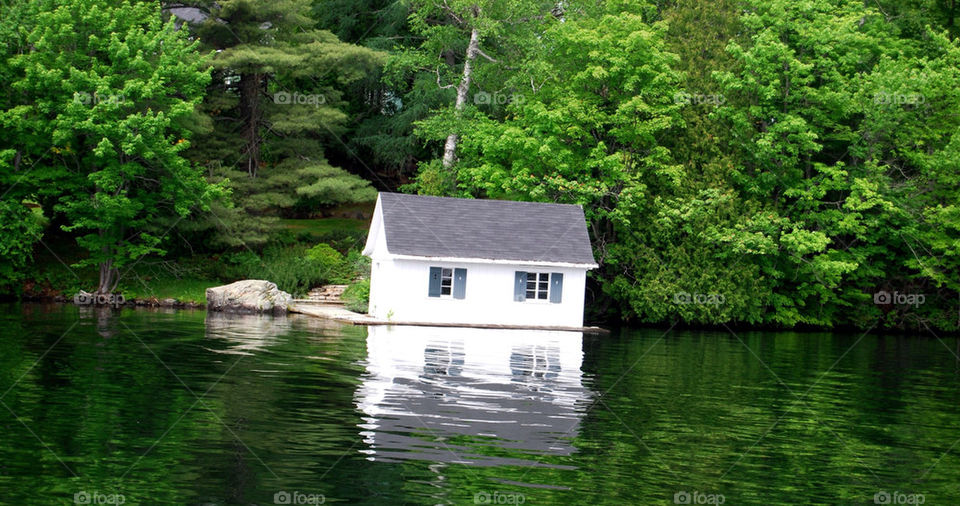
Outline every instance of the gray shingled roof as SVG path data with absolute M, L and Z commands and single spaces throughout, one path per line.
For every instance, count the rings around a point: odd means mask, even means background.
M 586 264 L 595 264 L 582 208 L 578 205 L 437 197 L 389 193 L 379 193 L 388 251 L 393 254 L 435 257 L 451 257 Z

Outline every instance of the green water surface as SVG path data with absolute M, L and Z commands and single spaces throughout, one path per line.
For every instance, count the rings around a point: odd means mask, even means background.
M 553 333 L 343 326 L 308 317 L 233 317 L 197 311 L 103 310 L 60 305 L 0 305 L 0 503 L 9 504 L 215 504 L 409 504 L 706 504 L 874 504 L 923 499 L 924 504 L 960 504 L 960 364 L 957 339 L 931 335 L 888 336 L 834 333 L 627 330 L 600 337 Z

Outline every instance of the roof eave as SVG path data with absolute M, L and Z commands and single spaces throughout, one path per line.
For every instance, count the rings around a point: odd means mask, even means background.
M 583 268 L 589 270 L 598 268 L 599 264 L 593 263 L 565 262 L 534 260 L 494 259 L 462 257 L 438 256 L 430 256 L 399 254 L 388 254 L 383 257 L 387 259 L 410 260 L 434 261 L 439 262 L 456 262 L 507 265 L 527 265 L 578 268 Z

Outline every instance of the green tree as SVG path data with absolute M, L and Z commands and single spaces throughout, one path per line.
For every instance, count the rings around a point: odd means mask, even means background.
M 97 265 L 100 271 L 97 293 L 111 292 L 118 282 L 119 268 L 151 253 L 160 253 L 163 233 L 153 226 L 161 216 L 186 216 L 194 206 L 201 206 L 222 192 L 219 187 L 206 183 L 201 172 L 180 155 L 189 144 L 183 121 L 191 115 L 210 77 L 196 48 L 172 23 L 162 23 L 159 6 L 153 3 L 91 0 L 46 0 L 38 3 L 25 40 L 30 47 L 9 59 L 12 86 L 18 101 L 0 113 L 0 125 L 12 134 L 15 161 L 28 160 L 32 169 L 13 163 L 14 173 L 48 211 L 62 214 L 67 222 L 63 229 L 77 234 L 77 243 L 90 253 L 79 265 Z
M 729 102 L 717 114 L 727 122 L 740 165 L 730 176 L 742 199 L 755 202 L 756 212 L 717 238 L 731 250 L 761 268 L 767 289 L 760 293 L 769 309 L 766 320 L 784 325 L 854 323 L 865 325 L 884 309 L 872 304 L 871 294 L 881 289 L 917 293 L 950 285 L 948 272 L 956 229 L 955 192 L 931 189 L 956 177 L 954 142 L 959 120 L 947 111 L 957 108 L 956 92 L 937 82 L 951 82 L 956 64 L 956 44 L 933 32 L 920 50 L 915 43 L 897 38 L 883 13 L 858 1 L 822 0 L 800 4 L 785 1 L 753 2 L 741 19 L 751 39 L 749 44 L 731 43 L 729 49 L 740 68 L 716 74 Z M 929 314 L 954 304 L 955 291 L 919 311 L 903 306 L 891 309 L 889 324 L 946 319 Z
M 444 105 L 417 124 L 417 135 L 427 141 L 443 145 L 439 160 L 421 163 L 417 186 L 419 192 L 442 194 L 455 192 L 457 152 L 470 123 L 466 119 L 478 105 L 492 105 L 502 113 L 506 102 L 517 98 L 526 82 L 518 79 L 520 65 L 531 62 L 526 56 L 536 45 L 537 35 L 554 22 L 561 11 L 555 3 L 532 0 L 505 2 L 468 0 L 452 2 L 428 0 L 414 3 L 410 19 L 412 31 L 423 39 L 420 45 L 397 54 L 389 65 L 394 73 L 419 75 L 416 85 L 440 88 L 449 97 Z M 432 90 L 427 90 L 422 95 L 433 98 Z
M 679 104 L 674 101 L 682 77 L 672 69 L 677 57 L 665 50 L 666 25 L 645 20 L 646 9 L 622 10 L 615 6 L 596 15 L 580 10 L 569 10 L 562 21 L 546 29 L 524 62 L 527 80 L 536 84 L 536 91 L 509 105 L 503 121 L 474 110 L 464 130 L 471 133 L 463 138 L 461 159 L 455 170 L 461 194 L 483 197 L 578 203 L 584 206 L 598 260 L 604 265 L 601 275 L 607 282 L 606 291 L 627 305 L 633 295 L 616 286 L 637 286 L 633 277 L 639 242 L 660 197 L 676 190 L 683 179 L 681 167 L 673 161 L 662 139 L 680 125 Z
M 414 135 L 414 123 L 448 103 L 448 91 L 437 87 L 434 69 L 417 69 L 395 65 L 403 53 L 420 45 L 422 41 L 408 21 L 411 8 L 409 2 L 394 0 L 327 0 L 313 4 L 319 28 L 331 30 L 343 41 L 382 51 L 390 55 L 384 68 L 350 85 L 343 97 L 349 104 L 342 109 L 352 118 L 343 135 L 346 145 L 330 145 L 330 158 L 356 173 L 373 172 L 378 181 L 394 187 L 407 183 L 416 172 L 418 162 L 431 158 L 431 151 Z
M 297 209 L 309 211 L 321 206 L 374 200 L 376 193 L 366 180 L 331 164 L 325 156 L 326 145 L 339 144 L 349 117 L 342 110 L 345 88 L 381 68 L 383 55 L 379 52 L 339 41 L 330 31 L 315 29 L 315 21 L 307 15 L 311 11 L 309 0 L 227 0 L 210 6 L 206 20 L 193 28 L 205 46 L 218 51 L 213 63 L 213 77 L 203 105 L 209 124 L 188 156 L 206 168 L 211 181 L 223 181 L 233 189 L 235 209 L 228 204 L 217 204 L 207 222 L 186 225 L 207 232 L 211 227 L 219 230 L 214 242 L 227 245 L 258 244 L 266 242 L 270 216 Z
M 956 0 L 876 0 L 875 5 L 879 11 L 893 27 L 898 28 L 898 35 L 903 38 L 909 38 L 921 41 L 927 38 L 927 26 L 931 27 L 938 32 L 946 30 L 950 38 L 955 40 L 960 34 L 960 1 Z
M 40 218 L 23 204 L 23 199 L 30 196 L 29 184 L 19 184 L 31 167 L 25 164 L 23 149 L 15 144 L 3 142 L 0 146 L 0 290 L 7 291 L 16 290 L 15 283 L 23 278 L 35 243 L 41 238 L 42 228 Z M 6 21 L 0 25 L 0 84 L 7 90 L 14 79 L 16 72 L 6 63 L 10 57 L 25 51 L 26 35 L 24 28 L 33 13 L 31 3 L 19 3 L 0 5 L 0 17 Z M 6 110 L 17 104 L 23 103 L 25 99 L 22 94 L 5 93 L 0 96 L 0 111 Z

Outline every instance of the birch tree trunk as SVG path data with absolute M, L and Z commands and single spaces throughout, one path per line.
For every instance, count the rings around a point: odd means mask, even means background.
M 466 102 L 469 91 L 473 69 L 471 69 L 479 51 L 479 36 L 477 28 L 472 28 L 471 33 L 470 40 L 468 45 L 461 79 L 457 87 L 457 91 L 455 108 L 458 118 Z M 442 165 L 444 169 L 450 169 L 454 164 L 456 157 L 456 149 L 458 141 L 458 134 L 454 132 L 447 137 L 445 144 Z

